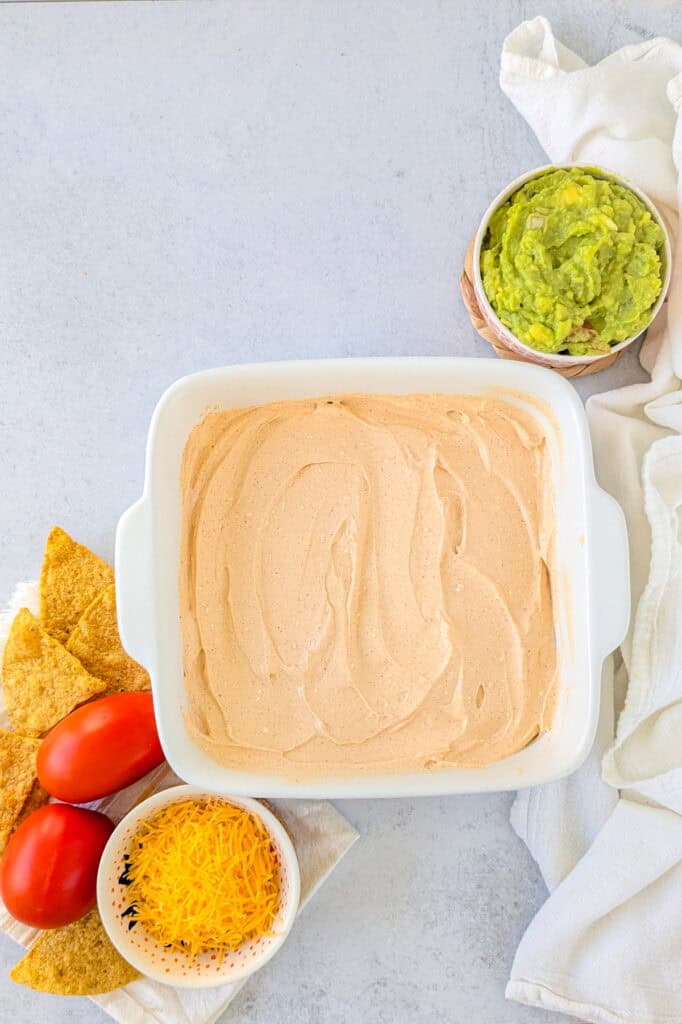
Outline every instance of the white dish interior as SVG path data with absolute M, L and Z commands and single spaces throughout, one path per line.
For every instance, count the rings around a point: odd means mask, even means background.
M 236 366 L 206 371 L 179 380 L 163 395 L 155 411 L 148 436 L 145 486 L 142 498 L 125 513 L 119 524 L 116 543 L 116 572 L 119 625 L 125 648 L 150 671 L 160 738 L 170 765 L 182 779 L 215 792 L 323 798 L 426 795 L 512 789 L 546 782 L 575 770 L 587 756 L 597 727 L 602 661 L 624 639 L 630 608 L 627 542 L 624 518 L 618 504 L 596 485 L 585 413 L 574 388 L 555 372 L 531 364 L 462 358 L 391 358 L 336 360 Z M 406 774 L 378 774 L 366 771 L 352 777 L 332 777 L 300 782 L 283 777 L 226 769 L 212 760 L 188 738 L 181 711 L 185 705 L 178 587 L 181 526 L 180 465 L 186 438 L 208 409 L 246 407 L 276 400 L 356 392 L 392 394 L 433 393 L 481 395 L 492 391 L 529 409 L 544 426 L 551 450 L 557 533 L 557 552 L 553 594 L 560 673 L 559 699 L 553 729 L 513 756 L 478 769 L 447 769 Z

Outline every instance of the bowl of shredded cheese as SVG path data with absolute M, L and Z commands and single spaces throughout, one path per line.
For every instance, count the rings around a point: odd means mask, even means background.
M 105 849 L 99 866 L 97 892 L 99 912 L 109 937 L 123 957 L 146 976 L 176 987 L 208 987 L 239 980 L 260 968 L 281 947 L 293 924 L 299 904 L 300 880 L 297 857 L 289 835 L 274 813 L 261 802 L 248 798 L 217 795 L 187 784 L 158 793 L 138 805 L 118 824 Z

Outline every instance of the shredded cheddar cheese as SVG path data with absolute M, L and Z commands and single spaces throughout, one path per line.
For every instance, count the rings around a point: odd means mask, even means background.
M 133 920 L 139 922 L 151 936 L 172 950 L 187 953 L 192 957 L 210 950 L 221 954 L 236 949 L 250 939 L 269 934 L 280 903 L 279 870 L 270 835 L 260 820 L 245 810 L 218 799 L 200 802 L 189 800 L 167 806 L 149 820 L 141 822 L 134 839 L 127 871 Z

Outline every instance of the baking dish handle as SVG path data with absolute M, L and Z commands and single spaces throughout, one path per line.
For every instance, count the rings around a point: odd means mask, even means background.
M 151 538 L 148 503 L 142 498 L 123 513 L 117 526 L 115 546 L 115 572 L 118 625 L 122 643 L 129 655 L 149 669 L 152 624 L 149 620 L 149 610 L 152 606 L 149 589 L 152 576 L 151 567 Z
M 627 633 L 630 616 L 630 585 L 628 536 L 624 514 L 616 500 L 596 485 L 593 492 L 593 543 L 591 555 L 592 569 L 592 598 L 594 605 L 593 620 L 595 646 L 602 660 L 620 645 Z

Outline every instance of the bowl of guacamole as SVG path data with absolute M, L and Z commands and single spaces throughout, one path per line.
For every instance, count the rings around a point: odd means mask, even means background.
M 597 168 L 571 165 L 543 168 L 526 175 L 498 197 L 484 218 L 477 236 L 474 257 L 475 290 L 506 335 L 535 352 L 546 354 L 548 361 L 582 361 L 601 358 L 635 340 L 648 327 L 663 301 L 670 277 L 670 243 L 660 215 L 646 196 L 619 176 Z

